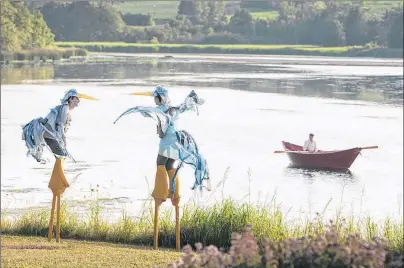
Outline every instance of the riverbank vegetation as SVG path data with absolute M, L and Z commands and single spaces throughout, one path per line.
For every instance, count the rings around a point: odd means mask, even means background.
M 2 52 L 1 54 L 0 61 L 5 64 L 8 64 L 14 62 L 27 62 L 25 61 L 33 62 L 37 62 L 56 61 L 64 59 L 68 59 L 72 57 L 84 57 L 88 55 L 88 53 L 85 49 L 79 48 L 69 48 L 51 47 L 46 48 L 38 48 L 34 49 L 17 51 L 9 52 Z
M 254 234 L 260 239 L 267 236 L 271 241 L 277 242 L 290 238 L 295 238 L 314 235 L 318 232 L 324 231 L 326 221 L 320 212 L 312 218 L 289 220 L 274 201 L 263 204 L 252 204 L 240 203 L 230 199 L 226 199 L 212 206 L 202 207 L 192 203 L 183 204 L 181 220 L 181 233 L 183 245 L 200 242 L 206 245 L 212 244 L 219 247 L 228 248 L 231 244 L 231 233 L 236 232 L 241 232 L 246 225 L 251 224 L 254 228 Z M 100 202 L 96 200 L 87 203 L 84 209 L 88 214 L 84 217 L 70 210 L 64 202 L 62 206 L 61 227 L 61 235 L 65 238 L 71 238 L 143 245 L 151 245 L 153 236 L 153 211 L 152 203 L 146 203 L 141 213 L 135 217 L 128 217 L 124 211 L 121 218 L 114 222 L 108 222 L 101 217 L 102 208 Z M 353 217 L 345 218 L 338 214 L 332 219 L 335 224 L 340 235 L 344 237 L 351 233 L 357 232 L 365 239 L 369 241 L 375 236 L 387 238 L 387 247 L 392 250 L 404 251 L 403 238 L 403 220 L 396 221 L 388 218 L 383 222 L 376 222 L 369 217 L 362 219 Z M 29 212 L 18 217 L 14 218 L 7 217 L 7 212 L 2 210 L 1 229 L 1 234 L 46 236 L 48 229 L 49 213 L 45 209 L 33 212 Z M 161 211 L 159 244 L 163 247 L 175 247 L 174 221 L 172 219 L 172 208 Z
M 323 47 L 311 45 L 250 45 L 246 44 L 226 45 L 213 45 L 191 44 L 149 44 L 133 43 L 111 42 L 56 42 L 57 46 L 63 48 L 81 48 L 91 52 L 124 53 L 178 53 L 201 54 L 246 54 L 269 55 L 290 55 L 313 56 L 370 57 L 393 58 L 402 58 L 403 54 L 403 49 L 398 49 L 376 47 L 371 45 L 363 46 L 329 47 Z
M 386 267 L 396 267 L 404 253 L 402 220 L 387 219 L 382 222 L 376 222 L 369 217 L 360 219 L 352 217 L 345 218 L 338 213 L 332 221 L 332 225 L 328 227 L 322 213 L 317 213 L 314 218 L 288 220 L 274 200 L 265 204 L 253 204 L 241 203 L 227 199 L 212 206 L 202 207 L 190 202 L 184 205 L 181 220 L 181 245 L 194 245 L 199 242 L 205 245 L 215 245 L 205 250 L 205 257 L 229 258 L 218 253 L 215 247 L 224 249 L 232 254 L 244 254 L 242 258 L 263 257 L 256 250 L 265 249 L 265 256 L 271 255 L 272 261 L 280 265 L 307 264 L 318 262 L 338 265 L 329 267 L 349 267 L 342 264 L 344 260 L 364 264 L 372 262 L 386 263 Z M 50 245 L 45 243 L 45 238 L 12 238 L 7 235 L 32 236 L 47 237 L 49 214 L 47 210 L 30 212 L 12 219 L 3 209 L 1 221 L 1 234 L 6 235 L 5 250 L 12 245 L 17 249 L 41 247 L 57 247 L 54 262 L 60 264 L 63 248 L 67 247 L 73 251 L 72 256 L 65 259 L 66 263 L 76 267 L 78 254 L 94 261 L 81 267 L 96 267 L 102 259 L 101 255 L 135 254 L 137 249 L 107 244 L 92 244 L 85 242 L 75 242 L 68 239 L 121 243 L 129 245 L 152 246 L 153 230 L 152 203 L 146 203 L 142 212 L 136 217 L 129 217 L 123 212 L 121 218 L 114 222 L 108 222 L 101 217 L 102 208 L 98 199 L 86 203 L 86 216 L 80 215 L 67 208 L 66 202 L 62 204 L 61 223 L 61 234 L 63 243 L 59 245 Z M 159 244 L 161 248 L 175 248 L 174 222 L 172 218 L 172 208 L 163 211 L 160 220 Z M 153 253 L 147 251 L 134 259 L 122 258 L 122 267 L 128 267 L 140 258 L 151 267 L 150 258 L 146 256 Z M 180 256 L 170 253 L 158 253 L 155 264 L 160 264 L 165 257 L 166 262 L 173 261 Z M 201 258 L 188 247 L 184 247 L 184 261 L 192 257 Z M 18 253 L 11 254 L 1 261 L 10 263 L 18 257 Z M 32 256 L 23 262 L 44 263 Z M 105 267 L 112 267 L 112 263 L 104 260 Z M 243 236 L 234 235 L 244 231 Z M 250 223 L 252 228 L 244 229 Z M 372 267 L 383 267 L 376 264 Z

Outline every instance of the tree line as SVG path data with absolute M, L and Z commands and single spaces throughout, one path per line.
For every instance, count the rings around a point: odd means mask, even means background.
M 225 0 L 188 0 L 180 1 L 176 17 L 163 20 L 156 20 L 149 14 L 121 14 L 114 6 L 114 1 L 84 1 L 74 2 L 70 1 L 44 2 L 34 6 L 28 2 L 26 4 L 31 10 L 26 9 L 22 3 L 11 3 L 7 0 L 1 2 L 6 8 L 6 18 L 1 18 L 2 27 L 1 40 L 7 50 L 47 44 L 54 40 L 59 41 L 80 41 L 85 42 L 112 41 L 147 43 L 229 44 L 293 44 L 329 46 L 364 45 L 368 44 L 393 48 L 403 48 L 403 4 L 385 10 L 382 15 L 375 14 L 361 2 L 332 0 L 322 1 L 311 0 L 301 1 L 284 0 L 260 1 L 243 1 L 241 7 L 255 4 L 268 5 L 280 15 L 275 19 L 255 19 L 247 9 L 241 8 L 231 16 L 225 15 Z M 13 18 L 14 13 L 18 18 Z M 20 31 L 15 29 L 25 29 Z

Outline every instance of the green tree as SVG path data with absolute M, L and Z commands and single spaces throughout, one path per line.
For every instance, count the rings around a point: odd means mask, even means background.
M 125 24 L 121 17 L 120 13 L 116 9 L 109 5 L 104 4 L 100 5 L 91 3 L 87 1 L 75 2 L 69 4 L 65 3 L 47 3 L 40 9 L 43 15 L 45 20 L 56 36 L 56 41 L 118 41 L 122 35 Z
M 2 13 L 1 18 L 1 46 L 3 51 L 17 51 L 23 49 L 30 49 L 38 47 L 45 47 L 51 45 L 54 41 L 54 35 L 53 35 L 43 19 L 42 15 L 38 12 L 31 13 L 24 5 L 22 2 L 11 2 L 8 0 L 1 1 L 1 9 Z
M 231 18 L 229 23 L 228 26 L 229 31 L 233 33 L 238 33 L 244 35 L 254 35 L 254 22 L 251 14 L 245 9 L 241 9 L 236 12 Z
M 200 1 L 196 0 L 182 0 L 179 5 L 178 8 L 178 14 L 179 16 L 183 16 L 189 19 L 194 24 L 199 22 L 202 11 L 201 9 L 201 5 Z
M 385 21 L 384 23 L 386 29 L 387 27 L 387 35 L 386 39 L 388 47 L 393 48 L 403 48 L 403 7 L 402 5 L 388 12 L 385 17 Z
M 1 1 L 1 11 L 2 13 L 0 17 L 1 25 L 1 44 L 2 50 L 6 51 L 10 51 L 17 50 L 21 48 L 20 41 L 19 43 L 17 32 L 17 28 L 14 22 L 15 14 L 17 13 L 17 9 L 8 1 Z
M 360 45 L 366 43 L 367 36 L 366 38 L 367 31 L 366 22 L 363 16 L 363 13 L 360 6 L 355 6 L 350 9 L 345 19 L 344 24 L 345 31 L 346 35 L 346 44 L 349 45 Z
M 46 24 L 41 13 L 40 14 L 39 10 L 35 10 L 33 13 L 34 18 L 33 25 L 33 29 L 35 29 L 32 34 L 32 38 L 34 46 L 39 47 L 45 47 L 50 45 L 53 44 L 54 40 L 54 35 Z

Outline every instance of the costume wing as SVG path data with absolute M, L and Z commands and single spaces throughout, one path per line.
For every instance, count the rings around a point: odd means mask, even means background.
M 176 107 L 180 113 L 182 113 L 186 111 L 197 111 L 198 114 L 198 106 L 202 105 L 206 102 L 196 94 L 194 90 L 192 90 L 185 99 L 183 103 Z
M 28 149 L 27 155 L 31 155 L 34 158 L 40 163 L 43 159 L 43 148 L 45 147 L 49 149 L 49 151 L 53 153 L 52 151 L 46 143 L 43 137 L 44 132 L 46 132 L 52 136 L 60 145 L 62 149 L 66 154 L 70 158 L 75 162 L 75 160 L 68 151 L 66 147 L 64 146 L 63 141 L 47 130 L 42 123 L 43 118 L 36 118 L 31 121 L 27 124 L 22 126 L 22 137 L 25 142 L 26 146 Z
M 167 129 L 171 122 L 171 118 L 170 116 L 159 109 L 155 107 L 146 107 L 136 106 L 138 107 L 134 107 L 127 110 L 123 113 L 115 120 L 114 124 L 122 117 L 129 114 L 134 113 L 141 113 L 144 117 L 148 117 L 160 122 L 161 124 L 161 128 L 164 134 L 165 134 Z
M 208 181 L 207 182 L 207 187 L 210 191 L 210 176 L 208 167 L 206 159 L 200 154 L 198 147 L 194 139 L 188 132 L 184 131 L 177 131 L 177 143 L 180 149 L 179 155 L 180 161 L 180 166 L 175 173 L 174 178 L 184 163 L 191 166 L 194 169 L 195 181 L 192 189 L 199 188 L 202 190 L 204 180 Z M 172 189 L 172 195 L 175 191 L 175 180 L 173 180 Z

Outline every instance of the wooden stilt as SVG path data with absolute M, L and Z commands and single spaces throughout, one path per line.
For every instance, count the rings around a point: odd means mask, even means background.
M 154 227 L 154 236 L 153 247 L 155 250 L 158 249 L 158 231 L 159 213 L 159 208 L 162 203 L 162 201 L 157 199 L 155 199 L 155 204 Z
M 49 222 L 48 237 L 48 241 L 51 241 L 52 237 L 53 229 L 53 223 L 55 207 L 56 197 L 57 196 L 53 194 L 52 206 L 50 219 Z
M 62 167 L 63 159 L 57 158 L 55 162 L 54 168 L 48 186 L 52 191 L 53 195 L 52 206 L 51 217 L 49 223 L 49 227 L 48 238 L 49 242 L 52 239 L 53 225 L 55 207 L 56 205 L 56 242 L 60 242 L 60 216 L 61 196 L 69 185 L 65 177 L 64 172 Z
M 57 213 L 56 230 L 56 242 L 60 242 L 60 201 L 61 195 L 59 195 L 61 194 L 57 195 Z
M 180 244 L 181 246 L 180 239 L 180 222 L 179 211 L 179 207 L 177 204 L 175 207 L 175 212 L 176 216 L 175 220 L 176 220 L 175 230 L 176 234 L 176 248 L 179 252 L 180 250 Z

